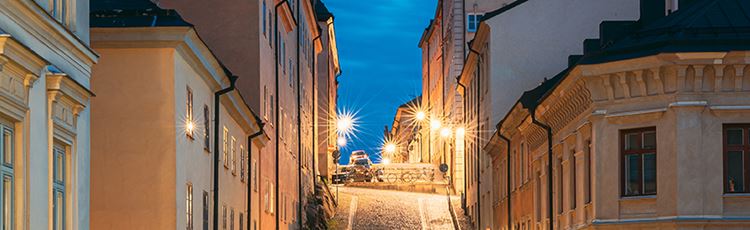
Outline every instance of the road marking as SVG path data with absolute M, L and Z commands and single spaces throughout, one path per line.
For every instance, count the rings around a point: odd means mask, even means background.
M 424 230 L 428 229 L 427 227 L 425 215 L 423 209 L 423 198 L 419 198 L 418 201 L 419 212 L 422 229 Z
M 356 196 L 352 196 L 352 201 L 351 199 L 349 213 L 347 230 L 352 230 L 352 228 L 353 218 L 356 212 L 357 208 L 357 201 L 358 197 Z

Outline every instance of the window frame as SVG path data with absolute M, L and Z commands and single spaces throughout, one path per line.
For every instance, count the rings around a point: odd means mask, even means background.
M 209 230 L 209 216 L 210 202 L 209 193 L 205 190 L 203 190 L 202 203 L 203 204 L 202 209 L 202 222 L 203 230 Z
M 186 128 L 185 132 L 188 138 L 192 140 L 194 139 L 194 135 L 195 127 L 196 125 L 194 121 L 195 121 L 193 114 L 193 93 L 192 89 L 188 86 L 186 86 L 186 115 L 185 122 L 186 125 L 192 123 L 193 127 L 192 129 L 188 129 Z
M 619 131 L 620 139 L 619 137 L 620 143 L 619 147 L 620 153 L 620 187 L 621 197 L 630 197 L 653 196 L 658 195 L 658 139 L 656 127 L 649 127 L 621 130 Z M 641 194 L 628 194 L 626 190 L 627 186 L 626 185 L 626 160 L 628 155 L 639 155 L 641 160 L 638 166 L 639 167 L 640 189 Z M 654 162 L 656 170 L 654 176 L 655 184 L 654 193 L 646 193 L 645 186 L 645 175 L 644 156 L 647 154 L 654 154 L 656 158 Z M 654 132 L 655 138 L 653 149 L 645 149 L 643 145 L 645 133 Z M 638 134 L 637 143 L 640 149 L 627 149 L 627 136 L 632 134 Z
M 207 104 L 206 106 L 204 103 L 204 150 L 205 150 L 210 153 L 210 127 L 211 120 L 210 109 Z
M 724 124 L 722 128 L 722 148 L 723 174 L 722 181 L 724 194 L 746 194 L 750 193 L 750 124 Z M 728 153 L 731 151 L 741 151 L 743 159 L 742 176 L 743 174 L 743 186 L 742 191 L 729 191 L 728 178 L 729 174 Z M 728 144 L 728 138 L 727 131 L 731 129 L 738 129 L 742 130 L 742 144 L 732 146 Z
M 67 147 L 59 144 L 53 144 L 53 179 L 52 177 L 53 185 L 52 190 L 53 208 L 53 230 L 63 230 L 67 228 L 66 223 L 67 193 L 66 189 L 67 177 L 66 162 L 68 149 Z M 60 204 L 57 197 L 58 195 L 62 197 L 62 204 Z M 58 160 L 61 161 L 58 166 Z M 59 155 L 61 159 L 57 159 Z M 60 178 L 58 181 L 58 174 Z
M 193 206 L 193 185 L 189 182 L 187 183 L 186 184 L 186 205 L 185 209 L 186 213 L 186 229 L 188 230 L 192 230 L 194 229 Z
M 0 221 L 2 229 L 14 229 L 15 225 L 15 182 L 14 168 L 15 164 L 15 133 L 13 129 L 5 125 L 0 125 L 3 136 L 0 142 L 0 151 L 2 162 L 0 165 L 0 178 L 2 178 L 2 188 L 0 188 Z M 10 187 L 8 191 L 9 194 L 5 194 L 5 189 L 6 178 Z M 6 144 L 6 134 L 9 138 Z M 9 156 L 8 160 L 6 163 L 6 156 Z M 3 212 L 7 209 L 9 213 Z

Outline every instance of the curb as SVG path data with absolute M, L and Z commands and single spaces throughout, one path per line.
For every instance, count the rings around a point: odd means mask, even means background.
M 453 205 L 452 204 L 450 194 L 448 187 L 446 187 L 446 191 L 447 201 L 449 208 L 449 213 L 450 213 L 453 224 L 455 230 L 461 230 L 460 224 L 458 222 Z

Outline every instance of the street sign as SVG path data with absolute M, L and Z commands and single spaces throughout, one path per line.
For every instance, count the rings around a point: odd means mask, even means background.
M 443 173 L 446 173 L 448 170 L 449 169 L 447 164 L 444 163 L 439 166 L 439 170 Z
M 334 150 L 332 153 L 334 163 L 336 163 L 340 161 L 341 154 L 339 150 Z

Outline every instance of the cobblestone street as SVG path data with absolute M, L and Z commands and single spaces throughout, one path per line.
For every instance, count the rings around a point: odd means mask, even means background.
M 339 187 L 339 204 L 334 220 L 335 224 L 334 229 L 348 230 L 369 229 L 454 229 L 445 195 L 429 194 L 346 187 Z M 335 188 L 331 191 L 336 193 Z

